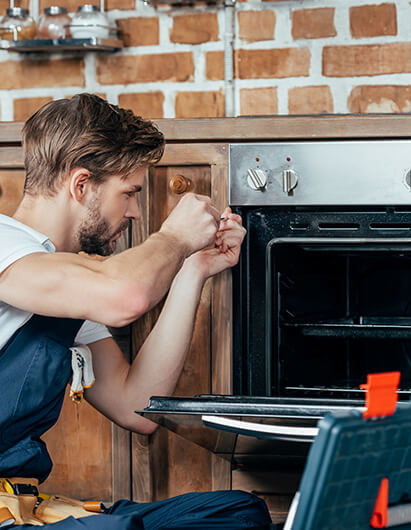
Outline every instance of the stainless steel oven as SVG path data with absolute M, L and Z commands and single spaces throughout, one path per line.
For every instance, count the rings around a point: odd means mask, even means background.
M 230 145 L 230 205 L 241 214 L 248 232 L 239 263 L 233 274 L 233 396 L 198 396 L 191 399 L 153 398 L 143 414 L 240 465 L 265 466 L 268 459 L 278 465 L 303 462 L 311 441 L 316 433 L 316 422 L 327 412 L 349 407 L 362 407 L 363 395 L 359 388 L 369 373 L 397 370 L 401 372 L 399 399 L 408 400 L 411 393 L 411 140 L 374 141 L 291 142 L 236 144 Z

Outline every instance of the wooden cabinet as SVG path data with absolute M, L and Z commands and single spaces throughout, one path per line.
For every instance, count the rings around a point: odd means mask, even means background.
M 25 172 L 21 169 L 12 168 L 8 170 L 0 170 L 0 213 L 7 215 L 12 215 L 15 211 L 20 201 L 23 194 Z
M 216 459 L 211 453 L 160 427 L 148 440 L 138 435 L 133 435 L 132 474 L 133 478 L 132 498 L 139 501 L 158 500 L 191 491 L 202 491 L 230 487 L 230 467 L 224 462 L 215 463 Z M 147 177 L 146 185 L 140 206 L 144 217 L 144 223 L 134 225 L 133 244 L 138 244 L 150 233 L 157 231 L 166 217 L 183 195 L 175 192 L 172 185 L 175 180 L 190 182 L 188 189 L 195 193 L 211 196 L 220 211 L 227 205 L 227 144 L 203 144 L 190 146 L 190 150 L 184 145 L 168 145 L 164 156 L 157 167 L 151 169 Z M 225 272 L 219 280 L 210 280 L 204 288 L 198 311 L 192 344 L 175 392 L 179 396 L 190 396 L 203 393 L 230 393 L 229 338 L 231 334 L 230 307 L 230 274 Z M 132 351 L 137 352 L 155 321 L 160 310 L 159 306 L 132 326 Z M 146 226 L 146 232 L 141 231 Z

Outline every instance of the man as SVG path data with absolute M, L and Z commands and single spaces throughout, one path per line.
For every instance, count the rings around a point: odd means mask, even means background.
M 24 197 L 13 218 L 0 215 L 0 386 L 3 398 L 0 402 L 0 482 L 0 513 L 9 522 L 37 524 L 53 520 L 53 502 L 37 495 L 35 479 L 43 481 L 51 470 L 51 460 L 40 437 L 57 419 L 71 370 L 70 347 L 75 343 L 87 344 L 90 349 L 96 383 L 85 392 L 87 400 L 115 423 L 135 432 L 150 433 L 156 428 L 153 423 L 135 414 L 133 410 L 144 408 L 151 395 L 168 395 L 173 392 L 190 343 L 199 296 L 206 279 L 236 264 L 245 233 L 240 217 L 226 208 L 223 219 L 207 197 L 191 194 L 184 196 L 157 232 L 139 246 L 113 256 L 116 241 L 132 219 L 139 219 L 136 195 L 141 190 L 147 167 L 161 159 L 164 147 L 163 136 L 154 125 L 93 95 L 81 94 L 71 99 L 50 102 L 29 119 L 23 130 L 26 176 Z M 250 528 L 270 523 L 268 513 L 262 500 L 242 492 L 212 492 L 190 494 L 157 503 L 138 504 L 122 500 L 104 514 L 60 521 L 54 525 L 62 529 L 201 528 Z M 128 364 L 105 326 L 122 326 L 134 321 L 156 304 L 170 290 L 159 319 L 132 364 Z M 107 256 L 104 260 L 91 259 L 88 254 Z M 77 506 L 70 514 L 85 515 Z

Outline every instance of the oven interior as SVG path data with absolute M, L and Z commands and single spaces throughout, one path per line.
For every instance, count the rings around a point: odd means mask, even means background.
M 269 298 L 267 310 L 270 317 L 272 367 L 271 394 L 282 396 L 359 398 L 359 384 L 365 382 L 368 373 L 399 370 L 402 374 L 400 399 L 409 399 L 411 378 L 411 249 L 403 249 L 401 244 L 370 241 L 352 242 L 329 238 L 322 242 L 311 243 L 309 238 L 303 242 L 292 241 L 269 245 L 268 254 L 269 287 L 267 293 Z

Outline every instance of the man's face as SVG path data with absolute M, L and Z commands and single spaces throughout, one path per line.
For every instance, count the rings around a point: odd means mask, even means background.
M 87 212 L 80 225 L 77 235 L 77 239 L 81 250 L 89 254 L 96 254 L 107 256 L 113 253 L 116 246 L 116 242 L 120 237 L 122 232 L 127 229 L 130 220 L 139 218 L 139 211 L 135 195 L 142 189 L 146 167 L 138 169 L 124 180 L 119 176 L 112 176 L 98 186 L 88 200 Z

